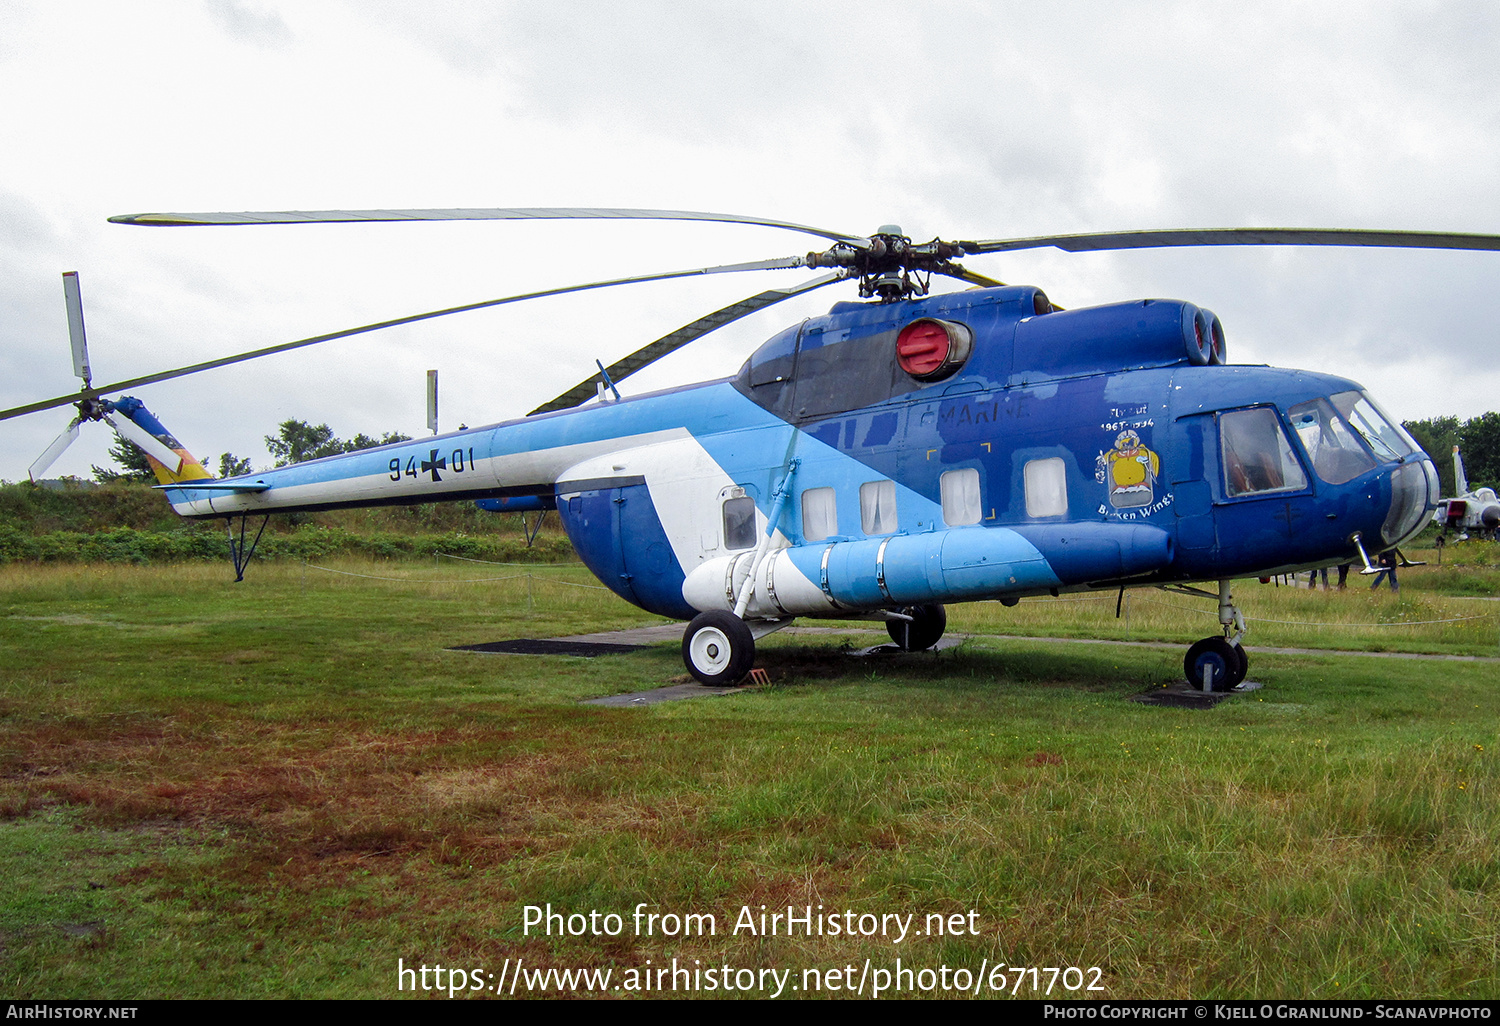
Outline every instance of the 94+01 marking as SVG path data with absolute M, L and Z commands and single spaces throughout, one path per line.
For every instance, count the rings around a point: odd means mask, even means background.
M 429 458 L 419 461 L 415 454 L 407 459 L 404 468 L 399 457 L 392 458 L 389 463 L 389 479 L 398 483 L 403 477 L 416 478 L 423 474 L 430 474 L 431 482 L 441 482 L 442 478 L 439 472 L 445 470 L 454 473 L 461 473 L 476 466 L 472 449 L 455 448 L 446 458 L 439 455 L 440 449 L 431 448 Z

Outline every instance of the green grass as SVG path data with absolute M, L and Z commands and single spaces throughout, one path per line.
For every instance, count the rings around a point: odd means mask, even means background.
M 0 564 L 99 563 L 174 565 L 196 562 L 219 563 L 229 554 L 223 521 L 184 521 L 171 512 L 158 492 L 143 484 L 116 483 L 98 488 L 44 489 L 0 482 Z M 263 561 L 345 558 L 410 560 L 444 554 L 504 561 L 547 562 L 573 559 L 573 551 L 555 516 L 545 518 L 542 529 L 528 542 L 519 515 L 499 515 L 462 503 L 435 503 L 276 516 L 268 522 L 255 554 Z M 251 522 L 248 542 L 261 525 Z
M 953 607 L 950 629 L 988 633 L 936 655 L 862 661 L 841 651 L 878 641 L 871 633 L 772 635 L 759 647 L 770 688 L 623 710 L 579 705 L 578 698 L 650 688 L 683 676 L 676 645 L 608 658 L 481 656 L 445 651 L 451 645 L 663 622 L 620 603 L 575 567 L 516 569 L 445 563 L 340 562 L 339 569 L 397 581 L 331 575 L 289 563 L 256 565 L 241 585 L 223 567 L 11 566 L 0 570 L 0 991 L 15 997 L 396 997 L 396 961 L 495 972 L 519 957 L 529 967 L 636 969 L 672 963 L 789 970 L 874 967 L 1099 966 L 1104 997 L 1500 997 L 1496 663 L 1255 654 L 1250 675 L 1265 686 L 1200 712 L 1125 701 L 1180 674 L 1182 650 L 996 639 L 991 633 L 1126 638 L 1112 599 Z M 1496 656 L 1496 621 L 1394 626 L 1480 604 L 1419 586 L 1404 572 L 1402 598 L 1238 585 L 1256 645 L 1356 649 L 1379 646 Z M 730 934 L 741 907 L 894 913 L 978 913 L 979 935 L 880 939 Z M 1130 640 L 1189 640 L 1213 632 L 1212 602 L 1156 593 L 1132 595 Z M 551 904 L 556 911 L 622 915 L 620 937 L 523 934 L 523 906 Z M 635 936 L 629 915 L 643 901 L 650 911 L 716 915 L 715 937 Z
M 1248 622 L 1247 646 L 1408 652 L 1500 657 L 1500 602 L 1477 600 L 1500 597 L 1500 572 L 1487 563 L 1493 543 L 1468 543 L 1449 547 L 1444 566 L 1437 566 L 1432 550 L 1414 550 L 1408 554 L 1429 564 L 1400 571 L 1401 593 L 1370 589 L 1370 579 L 1351 570 L 1345 590 L 1318 590 L 1275 582 L 1237 581 L 1232 591 Z M 1212 600 L 1145 588 L 1127 592 L 1121 601 L 1118 592 L 1066 595 L 1056 599 L 1025 600 L 1010 609 L 997 603 L 973 603 L 949 609 L 949 630 L 1052 637 L 1191 642 L 1217 631 L 1217 605 Z

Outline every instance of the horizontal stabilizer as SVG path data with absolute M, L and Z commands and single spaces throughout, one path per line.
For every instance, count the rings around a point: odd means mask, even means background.
M 259 492 L 271 489 L 271 485 L 263 481 L 236 482 L 211 480 L 192 480 L 175 483 L 163 484 L 154 486 L 157 490 L 178 489 L 224 491 L 237 493 L 244 492 Z

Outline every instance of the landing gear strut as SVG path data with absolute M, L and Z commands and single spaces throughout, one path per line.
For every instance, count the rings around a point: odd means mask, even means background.
M 1229 580 L 1219 581 L 1219 617 L 1223 630 L 1223 636 L 1215 636 L 1203 639 L 1191 646 L 1184 660 L 1184 675 L 1190 685 L 1210 692 L 1226 692 L 1232 690 L 1244 681 L 1248 668 L 1248 657 L 1241 643 L 1246 630 L 1243 617 L 1233 603 Z

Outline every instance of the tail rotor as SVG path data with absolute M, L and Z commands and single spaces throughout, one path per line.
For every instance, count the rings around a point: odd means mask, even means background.
M 145 408 L 137 401 L 127 397 L 114 403 L 93 393 L 79 278 L 76 271 L 63 272 L 64 295 L 74 372 L 82 382 L 81 399 L 75 404 L 78 414 L 67 427 L 43 452 L 28 470 L 31 481 L 35 484 L 78 437 L 82 423 L 103 420 L 120 435 L 141 449 L 175 479 L 184 472 L 186 456 L 175 450 L 132 418 Z

